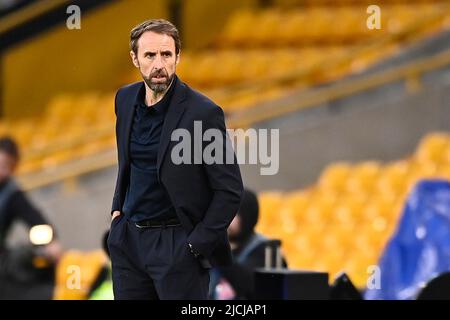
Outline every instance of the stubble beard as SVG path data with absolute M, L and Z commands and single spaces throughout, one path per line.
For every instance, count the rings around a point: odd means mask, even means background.
M 147 77 L 143 75 L 142 74 L 144 81 L 147 85 L 153 92 L 153 93 L 157 95 L 162 93 L 166 91 L 171 83 L 174 77 L 175 73 L 174 73 L 170 76 L 169 77 L 165 71 L 158 71 L 150 74 L 151 75 Z M 161 83 L 156 83 L 152 82 L 152 78 L 156 76 L 161 75 L 166 76 L 166 81 Z

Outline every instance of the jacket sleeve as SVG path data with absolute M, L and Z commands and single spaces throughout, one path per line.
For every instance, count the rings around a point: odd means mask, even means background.
M 111 214 L 115 211 L 120 211 L 119 187 L 120 167 L 120 162 L 119 164 L 120 158 L 118 153 L 117 153 L 118 169 L 118 170 L 113 198 L 112 205 Z M 116 126 L 115 130 L 116 134 L 116 139 L 117 151 L 118 152 L 119 147 L 118 130 L 118 120 L 117 101 L 120 90 L 116 93 L 114 107 L 116 118 Z
M 11 197 L 8 209 L 12 212 L 19 218 L 25 222 L 29 227 L 42 224 L 49 224 L 48 222 L 37 208 L 31 203 L 26 195 L 22 191 L 18 191 Z
M 55 226 L 50 223 L 44 216 L 39 209 L 36 208 L 29 199 L 24 192 L 20 190 L 20 191 L 14 193 L 11 198 L 8 204 L 8 211 L 13 213 L 14 217 L 20 219 L 30 228 L 37 225 L 46 224 L 51 226 L 53 230 L 53 239 L 57 239 L 58 237 Z
M 204 117 L 202 125 L 205 131 L 208 129 L 218 129 L 223 140 L 223 163 L 217 163 L 207 164 L 203 161 L 203 165 L 210 187 L 213 192 L 212 199 L 202 221 L 198 222 L 188 237 L 188 242 L 191 243 L 194 249 L 206 257 L 210 256 L 214 249 L 219 239 L 226 236 L 226 230 L 239 209 L 243 191 L 243 185 L 239 167 L 225 127 L 224 114 L 220 107 L 216 106 L 213 108 L 209 108 Z M 226 162 L 226 152 L 230 152 L 234 160 L 231 164 Z

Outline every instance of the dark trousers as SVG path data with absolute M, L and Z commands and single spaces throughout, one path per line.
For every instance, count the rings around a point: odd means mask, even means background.
M 203 300 L 208 298 L 209 276 L 209 270 L 202 267 L 196 257 L 190 252 L 187 242 L 187 235 L 182 226 L 159 228 L 139 228 L 131 221 L 122 215 L 113 220 L 108 240 L 108 246 L 110 253 L 112 265 L 112 275 L 114 296 L 116 300 L 131 299 L 141 299 L 156 300 L 160 299 L 195 300 Z

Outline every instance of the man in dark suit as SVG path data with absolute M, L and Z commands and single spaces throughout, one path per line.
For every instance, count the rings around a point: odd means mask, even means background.
M 167 21 L 159 19 L 144 22 L 131 30 L 130 53 L 133 64 L 139 69 L 144 81 L 123 87 L 118 91 L 115 99 L 117 148 L 119 169 L 112 207 L 112 220 L 108 243 L 112 264 L 114 294 L 116 299 L 207 299 L 208 293 L 210 266 L 230 265 L 232 259 L 227 234 L 227 228 L 239 208 L 243 189 L 242 180 L 236 158 L 232 152 L 232 162 L 221 159 L 212 163 L 194 159 L 195 150 L 183 150 L 183 157 L 191 160 L 180 163 L 173 160 L 176 156 L 175 147 L 180 141 L 171 136 L 174 130 L 183 130 L 194 137 L 194 122 L 200 123 L 203 131 L 211 129 L 217 131 L 225 149 L 215 153 L 224 157 L 229 151 L 223 110 L 209 99 L 186 85 L 175 74 L 180 57 L 180 41 L 176 27 Z M 188 143 L 193 148 L 205 149 L 206 142 L 193 140 Z

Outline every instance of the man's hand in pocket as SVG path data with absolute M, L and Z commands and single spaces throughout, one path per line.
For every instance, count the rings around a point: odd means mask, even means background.
M 111 221 L 112 221 L 117 217 L 121 215 L 121 212 L 119 211 L 114 211 L 112 215 Z

